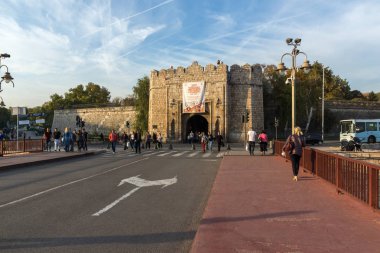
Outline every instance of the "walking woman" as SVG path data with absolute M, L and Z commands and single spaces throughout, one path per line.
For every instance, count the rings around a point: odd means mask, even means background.
M 294 132 L 294 134 L 289 136 L 287 139 L 285 144 L 282 151 L 286 151 L 285 146 L 287 146 L 287 142 L 292 144 L 292 148 L 289 152 L 290 157 L 292 164 L 293 175 L 293 179 L 294 181 L 298 181 L 299 164 L 301 156 L 302 156 L 302 148 L 305 147 L 305 143 L 304 139 L 303 134 L 300 127 L 295 127 Z
M 267 148 L 268 138 L 266 132 L 263 129 L 258 137 L 260 145 L 260 150 L 262 155 L 265 155 L 266 150 L 267 152 Z

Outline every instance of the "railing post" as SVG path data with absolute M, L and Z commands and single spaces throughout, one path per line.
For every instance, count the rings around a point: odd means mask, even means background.
M 4 140 L 5 139 L 1 140 L 1 151 L 0 156 L 3 156 L 4 152 L 3 154 L 4 146 Z
M 337 158 L 333 158 L 336 160 L 335 163 L 335 175 L 336 187 L 339 189 L 340 178 L 339 173 L 340 170 L 339 169 L 341 166 L 340 167 L 341 163 L 341 159 Z
M 41 152 L 43 152 L 44 148 L 43 150 L 44 145 L 44 141 L 45 140 L 41 139 Z
M 368 203 L 370 207 L 375 207 L 373 201 L 373 189 L 374 185 L 373 182 L 373 169 L 371 168 L 369 168 L 368 175 L 368 188 L 369 186 L 368 192 L 369 196 L 368 197 Z
M 26 141 L 24 137 L 23 142 L 23 152 L 26 152 L 26 142 L 25 144 Z

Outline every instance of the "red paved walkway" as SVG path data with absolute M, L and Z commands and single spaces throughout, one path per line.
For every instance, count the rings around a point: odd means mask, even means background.
M 235 252 L 239 253 L 258 252 L 303 252 L 307 253 L 318 252 L 380 252 L 380 212 L 374 212 L 368 207 L 346 195 L 338 194 L 333 186 L 308 174 L 301 173 L 299 182 L 292 181 L 291 166 L 283 158 L 272 156 L 227 156 L 223 160 L 212 190 L 211 194 L 192 247 L 191 253 L 212 253 Z

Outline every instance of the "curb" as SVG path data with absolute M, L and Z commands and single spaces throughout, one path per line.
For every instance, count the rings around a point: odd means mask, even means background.
M 73 155 L 61 157 L 57 157 L 34 161 L 26 162 L 15 164 L 2 166 L 0 167 L 0 171 L 11 169 L 13 169 L 22 167 L 26 167 L 38 165 L 46 164 L 55 162 L 60 161 L 66 160 L 79 158 L 96 155 L 99 154 L 107 152 L 104 150 L 100 150 L 98 151 L 91 151 L 84 153 Z

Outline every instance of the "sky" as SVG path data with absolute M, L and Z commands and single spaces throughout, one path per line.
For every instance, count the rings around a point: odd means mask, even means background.
M 0 53 L 8 53 L 12 57 L 1 60 L 1 64 L 6 65 L 14 80 L 15 85 L 2 83 L 0 95 L 7 106 L 23 106 L 32 107 L 39 106 L 50 100 L 50 96 L 55 93 L 61 95 L 80 84 L 86 85 L 90 82 L 106 87 L 111 93 L 111 98 L 122 97 L 132 94 L 138 79 L 150 74 L 153 69 L 157 70 L 180 66 L 189 67 L 196 60 L 200 65 L 215 64 L 219 60 L 230 66 L 234 64 L 278 64 L 283 54 L 291 51 L 291 47 L 285 43 L 285 38 L 302 38 L 300 50 L 306 53 L 311 63 L 317 61 L 333 70 L 333 73 L 348 81 L 351 89 L 363 92 L 380 92 L 380 46 L 380 0 L 318 0 L 308 1 L 290 0 L 286 1 L 272 0 L 100 0 L 89 1 L 73 0 L 2 0 L 0 4 L 1 13 L 0 18 Z M 284 58 L 285 64 L 289 66 L 290 58 Z M 2 66 L 0 75 L 4 75 L 6 67 Z M 303 59 L 298 57 L 298 65 L 302 64 Z

